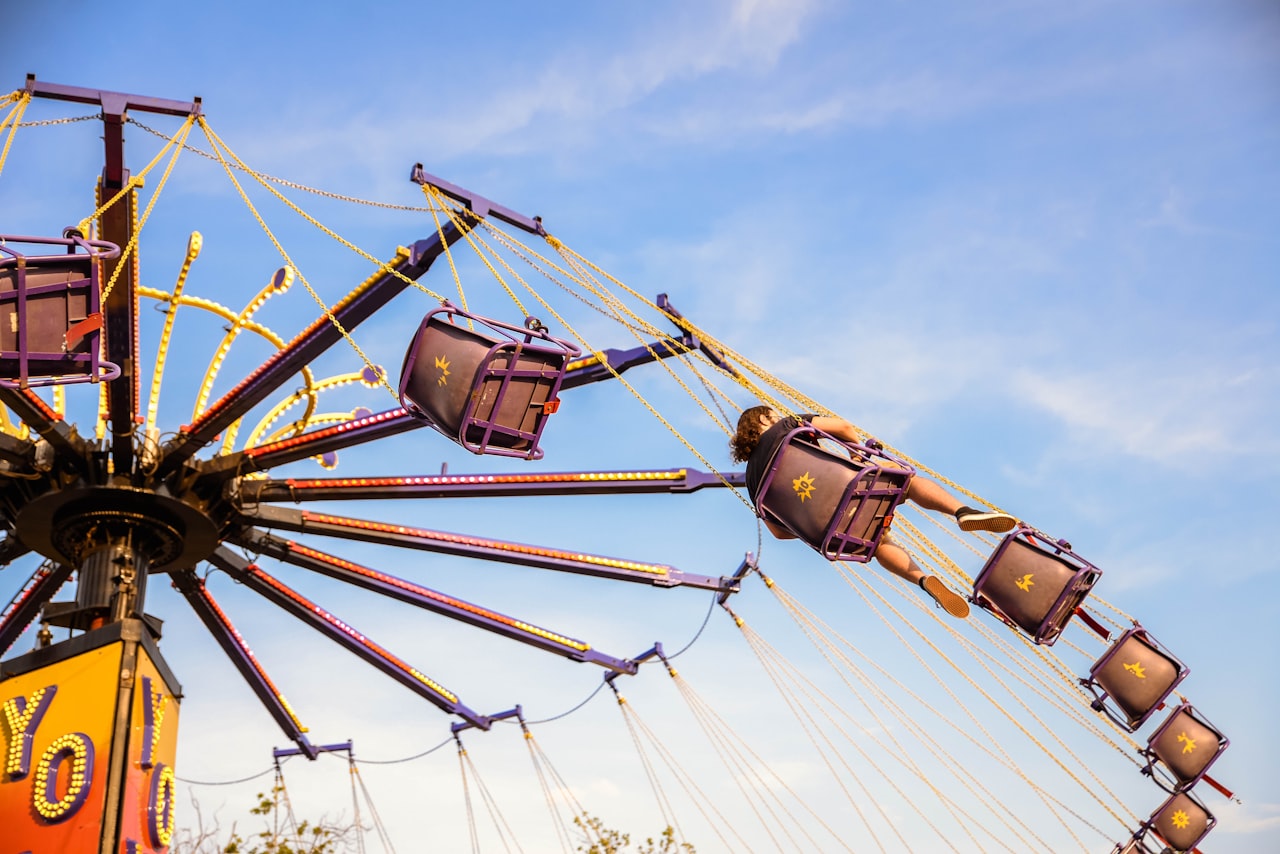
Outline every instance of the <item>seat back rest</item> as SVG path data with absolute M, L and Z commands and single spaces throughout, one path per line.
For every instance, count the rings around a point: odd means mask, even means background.
M 1089 678 L 1081 681 L 1099 698 L 1093 704 L 1094 708 L 1105 712 L 1117 722 L 1131 731 L 1136 731 L 1160 706 L 1189 672 L 1179 660 L 1163 648 L 1139 625 L 1125 631 L 1092 667 Z M 1120 715 L 1115 714 L 1104 702 L 1109 697 L 1118 708 Z
M 406 410 L 474 453 L 539 459 L 543 454 L 537 446 L 546 418 L 558 408 L 558 394 L 569 358 L 581 352 L 573 344 L 552 337 L 543 330 L 529 330 L 467 313 L 447 303 L 425 316 L 407 350 L 401 373 L 400 398 Z
M 861 445 L 841 442 L 807 425 L 791 431 L 777 449 L 762 481 L 757 500 L 757 514 L 781 525 L 829 559 L 868 561 L 885 532 L 885 525 L 901 500 L 914 469 L 882 454 L 886 466 L 877 465 L 875 452 Z M 853 458 L 816 444 L 821 437 L 847 448 Z
M 1229 740 L 1198 713 L 1190 703 L 1183 703 L 1176 708 L 1152 735 L 1143 753 L 1149 760 L 1144 772 L 1151 773 L 1154 763 L 1158 761 L 1172 774 L 1174 782 L 1170 790 L 1176 792 L 1188 790 L 1200 780 L 1229 744 Z M 1157 782 L 1163 786 L 1162 780 L 1153 774 Z
M 1055 643 L 1077 607 L 1081 604 L 1101 575 L 1101 570 L 1073 553 L 1064 541 L 1054 541 L 1035 529 L 1023 524 L 1007 535 L 993 552 L 975 580 L 974 602 L 1025 632 L 1038 644 L 1049 645 Z
M 1216 819 L 1201 802 L 1189 793 L 1183 792 L 1172 795 L 1147 821 L 1155 833 L 1176 851 L 1192 851 L 1216 825 Z

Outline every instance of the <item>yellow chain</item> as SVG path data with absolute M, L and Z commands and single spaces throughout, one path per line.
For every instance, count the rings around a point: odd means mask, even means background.
M 472 229 L 465 226 L 453 208 L 445 207 L 445 211 L 449 216 L 455 227 L 462 231 L 464 237 L 480 259 L 484 262 L 490 273 L 506 292 L 522 315 L 529 316 L 527 312 L 519 298 L 496 269 L 478 245 Z M 443 196 L 438 189 L 432 186 L 423 184 L 423 189 L 429 198 L 434 197 L 443 204 Z
M 315 188 L 282 178 L 258 172 L 257 176 L 270 182 L 334 200 L 373 207 L 410 212 L 431 212 L 431 208 L 393 204 L 364 199 Z M 155 136 L 168 140 L 172 138 L 160 131 L 152 128 L 127 116 L 126 121 Z M 217 163 L 217 156 L 184 142 L 183 149 Z M 247 174 L 251 171 L 240 165 L 232 167 Z M 97 118 L 96 115 L 84 118 Z
M 268 226 L 234 175 L 222 154 L 221 141 L 208 126 L 204 118 L 200 117 L 199 122 L 225 171 L 253 216 L 287 264 L 295 270 L 298 279 L 321 308 L 327 318 L 359 356 L 366 366 L 373 370 L 378 369 L 337 318 L 332 310 L 316 291 Z M 390 272 L 407 281 L 411 281 L 397 270 L 358 249 L 355 251 L 375 261 L 379 267 Z M 399 395 L 379 371 L 381 383 L 398 403 Z M 355 247 L 320 226 L 324 230 L 351 248 Z M 283 199 L 273 188 L 267 187 L 271 192 Z M 314 224 L 319 225 L 315 220 L 304 214 Z M 227 153 L 234 159 L 234 154 L 227 148 Z
M 222 156 L 224 151 L 238 166 L 283 203 L 331 238 L 357 254 L 375 264 L 381 270 L 428 294 L 438 301 L 444 301 L 442 297 L 383 261 L 342 237 L 309 214 L 269 184 L 263 175 L 245 165 L 208 125 L 202 116 L 200 123 L 225 170 L 239 189 L 247 204 L 247 196 L 230 172 L 230 167 Z M 251 210 L 265 229 L 265 223 L 250 203 Z M 283 249 L 271 234 L 272 241 L 284 256 Z M 311 287 L 299 271 L 299 277 L 310 291 Z M 341 326 L 334 320 L 335 325 Z
M 17 104 L 0 124 L 0 134 L 10 124 L 9 132 L 2 151 L 0 151 L 0 172 L 2 172 L 14 137 L 19 126 L 21 118 L 30 103 L 32 97 L 24 91 L 17 100 Z M 14 95 L 10 95 L 11 100 Z
M 578 268 L 579 277 L 578 281 L 608 305 L 622 325 L 630 329 L 649 354 L 702 410 L 715 423 L 729 436 L 734 432 L 721 422 L 703 401 L 680 377 L 668 363 L 667 359 L 661 358 L 653 346 L 646 341 L 631 325 L 622 320 L 621 314 L 626 314 L 635 324 L 645 324 L 643 320 L 623 303 L 594 284 L 590 276 Z M 653 334 L 661 339 L 661 343 L 675 351 L 682 350 L 682 355 L 687 355 L 691 352 L 677 339 L 654 328 Z M 547 240 L 565 259 L 572 266 L 576 266 L 572 258 L 562 255 L 563 243 L 548 234 Z M 691 359 L 680 358 L 680 361 L 702 381 L 706 382 Z M 646 302 L 647 306 L 657 308 L 654 304 Z
M 175 146 L 172 154 L 162 176 L 126 246 L 122 250 L 111 277 L 102 291 L 100 299 L 104 304 L 121 274 L 127 268 L 127 261 L 136 248 L 139 237 L 163 189 L 182 150 L 180 146 Z M 81 223 L 81 232 L 88 233 L 87 221 L 97 218 L 118 199 L 135 186 L 141 186 L 143 176 L 158 162 L 160 157 L 169 146 L 166 146 L 157 156 L 136 178 L 131 177 L 124 187 L 104 205 Z M 194 116 L 188 116 L 180 133 L 183 139 L 189 133 L 194 121 Z
M 732 487 L 722 473 L 699 451 L 628 382 L 624 379 L 618 371 L 604 359 L 602 351 L 595 350 L 584 337 L 539 294 L 519 277 L 502 258 L 498 258 L 539 303 L 542 307 L 546 309 L 567 332 L 594 353 L 611 374 L 713 474 L 719 479 L 724 486 L 732 491 L 745 506 L 751 509 L 751 504 L 738 489 Z M 489 263 L 475 241 L 471 241 L 478 254 Z M 494 272 L 495 276 L 506 286 L 504 281 Z M 472 237 L 468 234 L 469 242 Z
M 462 309 L 465 313 L 468 309 L 467 302 L 461 279 L 454 261 L 452 250 L 445 238 L 443 227 L 436 205 L 431 205 L 430 208 L 440 244 L 444 247 L 444 253 L 458 292 Z M 436 201 L 432 194 L 434 190 L 438 199 L 439 195 L 435 188 L 423 183 L 421 187 L 423 195 L 430 201 Z

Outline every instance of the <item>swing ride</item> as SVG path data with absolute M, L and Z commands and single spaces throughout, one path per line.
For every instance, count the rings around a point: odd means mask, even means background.
M 33 98 L 100 107 L 106 154 L 95 209 L 60 237 L 0 237 L 0 566 L 39 562 L 0 616 L 0 656 L 38 623 L 34 650 L 0 662 L 4 775 L 0 780 L 0 814 L 23 850 L 164 851 L 173 839 L 177 711 L 183 690 L 160 654 L 161 621 L 144 611 L 151 576 L 166 576 L 294 747 L 276 751 L 275 759 L 346 751 L 354 773 L 352 745 L 318 745 L 213 593 L 227 579 L 290 615 L 456 720 L 450 730 L 462 756 L 461 733 L 516 720 L 526 737 L 549 802 L 585 814 L 533 740 L 521 708 L 487 713 L 267 569 L 276 564 L 406 604 L 573 662 L 600 666 L 638 746 L 652 734 L 619 694 L 618 682 L 648 664 L 663 664 L 713 741 L 737 750 L 658 644 L 630 657 L 328 551 L 327 540 L 493 562 L 668 590 L 710 590 L 778 686 L 777 654 L 739 615 L 744 581 L 759 576 L 836 669 L 850 672 L 882 710 L 854 724 L 849 702 L 814 717 L 816 698 L 793 707 L 807 731 L 838 723 L 884 727 L 889 761 L 929 788 L 967 843 L 979 849 L 1043 850 L 1042 830 L 974 776 L 899 705 L 913 692 L 879 669 L 774 583 L 751 553 L 728 575 L 698 574 L 655 560 L 601 555 L 303 507 L 312 503 L 686 494 L 711 489 L 742 498 L 743 474 L 720 470 L 622 376 L 635 367 L 658 366 L 717 424 L 712 408 L 740 405 L 743 393 L 788 412 L 823 409 L 681 314 L 664 294 L 649 302 L 550 235 L 542 223 L 413 166 L 411 176 L 427 205 L 409 209 L 429 233 L 384 261 L 360 249 L 304 211 L 277 187 L 308 189 L 252 170 L 210 128 L 203 105 L 51 84 L 33 78 L 6 99 L 0 169 Z M 953 644 L 1001 685 L 1017 680 L 1001 725 L 1029 740 L 1107 816 L 1105 830 L 1052 789 L 1020 774 L 1031 795 L 1083 850 L 1104 839 L 1118 851 L 1193 850 L 1217 821 L 1194 791 L 1202 782 L 1230 796 L 1207 772 L 1229 742 L 1178 690 L 1190 670 L 1134 620 L 1091 594 L 1104 573 L 1062 541 L 1024 523 L 998 541 L 979 533 L 961 542 L 957 559 L 922 531 L 902 502 L 908 482 L 925 465 L 877 442 L 840 442 L 807 427 L 792 432 L 769 465 L 752 512 L 793 532 L 851 582 L 891 527 L 919 559 L 971 594 L 980 612 Z M 189 149 L 218 164 L 285 263 L 241 311 L 184 291 L 203 239 L 193 233 L 177 283 L 168 291 L 142 284 L 138 239 L 179 156 Z M 678 438 L 703 468 L 542 471 L 544 433 L 569 420 L 561 401 L 598 382 L 623 386 Z M 402 436 L 426 426 L 476 456 L 516 460 L 523 469 L 493 473 L 307 477 L 275 470 L 314 461 L 333 469 L 338 453 Z M 325 301 L 245 193 L 243 176 L 375 268 L 338 301 Z M 159 393 L 179 308 L 211 314 L 227 325 L 199 385 L 190 421 L 166 437 L 159 427 Z M 850 848 L 849 837 L 806 804 L 782 806 L 790 786 L 740 753 L 735 778 L 745 801 L 768 800 L 762 822 L 773 847 Z M 1023 696 L 1033 694 L 1076 729 L 1123 755 L 1170 796 L 1144 820 L 1119 801 Z M 435 301 L 408 340 L 398 385 L 365 354 L 352 332 L 412 288 Z M 523 264 L 637 339 L 631 348 L 596 349 L 573 324 L 572 315 L 530 286 L 515 264 Z M 855 810 L 873 847 L 911 847 L 856 768 L 818 747 L 846 795 L 873 803 L 879 817 Z M 454 255 L 473 249 L 514 305 L 511 314 L 492 318 L 468 307 Z M 183 119 L 145 169 L 132 176 L 123 161 L 123 133 L 137 112 Z M 259 309 L 297 281 L 318 302 L 318 317 L 287 341 L 257 319 Z M 270 343 L 272 353 L 217 398 L 213 391 L 234 344 L 246 335 Z M 970 727 L 947 720 L 965 749 L 1016 770 L 1015 757 L 970 709 Z M 675 771 L 661 747 L 652 755 L 667 765 L 727 849 L 750 850 L 744 835 Z M 398 406 L 320 413 L 320 395 L 353 385 L 391 394 Z M 157 302 L 164 316 L 145 407 L 139 307 L 142 297 Z M 1052 648 L 1078 625 L 1070 649 L 1118 636 L 1081 678 Z M 364 364 L 331 378 L 315 377 L 317 359 L 346 344 Z M 926 773 L 880 716 L 895 718 L 909 739 L 930 747 L 943 768 Z M 437 265 L 449 267 L 459 287 L 456 302 L 419 282 Z M 933 774 L 951 775 L 983 803 L 975 808 L 933 785 Z M 70 420 L 70 395 L 88 391 L 81 406 L 98 405 L 93 431 Z M 641 758 L 663 815 L 679 826 L 651 758 Z M 1130 735 L 1170 708 L 1144 746 Z M 966 691 L 988 691 L 948 657 Z M 159 175 L 142 214 L 140 192 L 148 175 Z M 871 611 L 901 615 L 877 592 Z M 569 851 L 568 826 L 557 816 L 557 840 Z M 889 782 L 894 798 L 913 802 L 906 785 Z M 74 575 L 75 600 L 53 601 Z M 187 142 L 196 127 L 205 133 L 208 151 Z M 510 231 L 551 247 L 545 257 Z M 531 315 L 512 283 L 539 305 Z M 974 576 L 960 562 L 984 560 Z M 930 832 L 948 835 L 920 812 Z

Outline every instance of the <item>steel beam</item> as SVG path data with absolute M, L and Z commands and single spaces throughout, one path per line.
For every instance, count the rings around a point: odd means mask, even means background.
M 536 474 L 448 474 L 392 477 L 318 478 L 292 478 L 280 480 L 244 480 L 239 485 L 240 500 L 247 503 L 346 500 L 526 497 L 617 494 L 688 493 L 707 487 L 744 486 L 745 474 L 738 472 L 725 473 L 721 476 L 686 468 L 642 471 L 570 472 Z
M 299 532 L 532 567 L 666 587 L 684 586 L 721 591 L 739 588 L 738 580 L 687 573 L 668 565 L 645 563 L 451 533 L 265 505 L 241 514 L 240 521 L 258 527 Z
M 249 550 L 406 603 L 576 661 L 596 664 L 614 671 L 634 672 L 634 666 L 625 660 L 599 652 L 583 642 L 394 576 L 376 571 L 312 548 L 251 529 L 234 539 L 236 543 Z
M 422 276 L 447 247 L 461 238 L 464 232 L 451 222 L 438 233 L 414 244 L 406 258 L 391 266 L 396 271 L 377 273 L 334 306 L 330 312 L 321 316 L 219 400 L 211 405 L 190 425 L 183 428 L 178 437 L 165 446 L 159 469 L 161 476 L 174 471 L 221 432 L 264 400 L 300 370 L 343 338 L 343 330 L 349 332 L 384 306 L 407 287 L 409 282 Z
M 46 603 L 53 597 L 72 574 L 72 567 L 62 564 L 46 563 L 39 567 L 0 615 L 0 655 L 4 654 L 36 618 Z
M 485 729 L 489 727 L 488 718 L 473 711 L 460 702 L 456 696 L 346 623 L 223 546 L 208 559 L 238 581 L 356 655 L 449 714 L 455 714 Z
M 186 599 L 215 640 L 288 738 L 295 742 L 303 753 L 313 760 L 318 754 L 318 749 L 311 744 L 305 734 L 306 728 L 302 726 L 289 704 L 262 667 L 245 641 L 207 590 L 205 583 L 191 569 L 172 573 L 172 584 Z

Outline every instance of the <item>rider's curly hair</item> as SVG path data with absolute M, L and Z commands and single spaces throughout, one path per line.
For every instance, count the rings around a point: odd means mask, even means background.
M 766 405 L 759 405 L 744 410 L 739 418 L 736 431 L 729 441 L 731 457 L 734 462 L 742 463 L 747 461 L 758 444 L 765 429 L 761 424 L 761 417 L 768 414 L 772 408 Z

